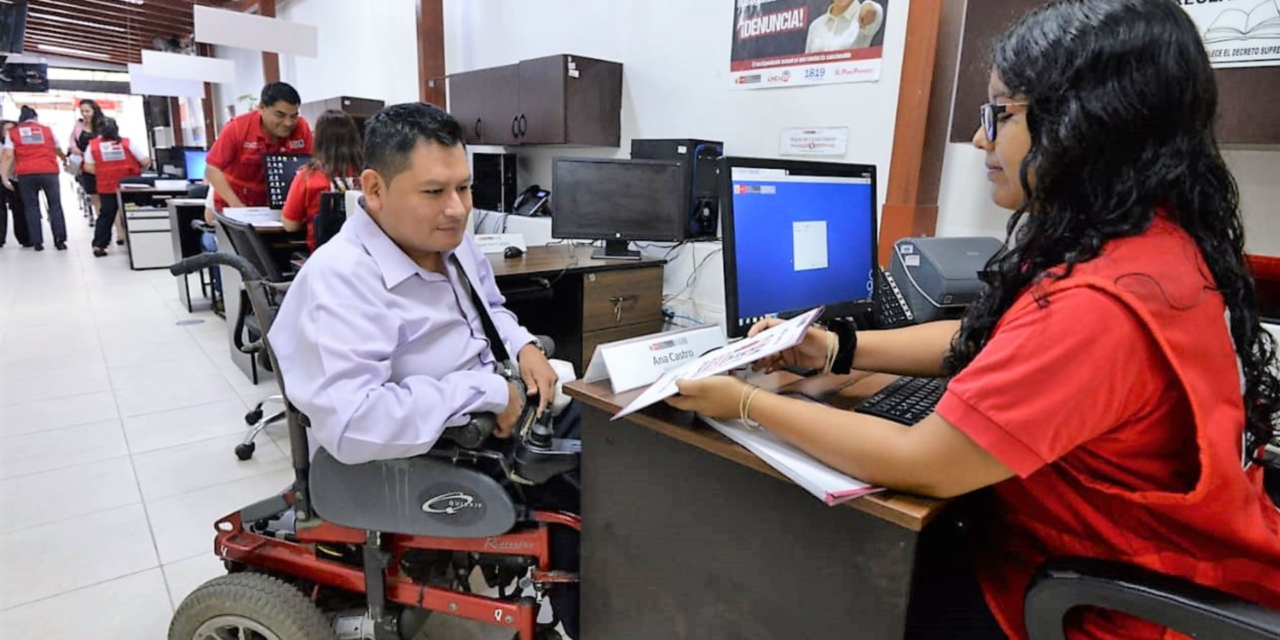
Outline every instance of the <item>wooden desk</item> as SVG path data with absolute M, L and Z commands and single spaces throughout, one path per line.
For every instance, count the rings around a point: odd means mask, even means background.
M 943 502 L 903 494 L 881 493 L 830 508 L 736 444 L 684 413 L 662 404 L 613 423 L 608 418 L 641 391 L 614 396 L 606 384 L 575 382 L 565 391 L 583 404 L 582 637 L 616 640 L 664 638 L 717 638 L 792 639 L 929 637 L 914 623 L 909 627 L 910 610 L 927 611 L 929 606 L 913 599 L 924 579 L 916 571 L 950 547 Z M 813 394 L 836 393 L 839 402 L 854 402 L 882 388 L 893 377 L 860 375 L 801 381 L 791 374 L 775 374 L 754 381 L 769 388 Z
M 116 194 L 119 205 L 119 215 L 123 217 L 128 241 L 128 251 L 131 270 L 141 270 L 167 268 L 171 263 L 174 231 L 171 224 L 167 201 L 185 196 L 188 190 L 146 188 L 142 189 L 122 188 Z
M 663 328 L 662 304 L 663 260 L 648 258 L 640 260 L 598 260 L 591 258 L 592 246 L 552 245 L 543 247 L 530 247 L 521 258 L 507 259 L 498 253 L 488 255 L 499 288 L 507 298 L 507 306 L 531 332 L 552 337 L 556 342 L 556 358 L 571 362 L 581 373 L 599 344 L 659 332 Z

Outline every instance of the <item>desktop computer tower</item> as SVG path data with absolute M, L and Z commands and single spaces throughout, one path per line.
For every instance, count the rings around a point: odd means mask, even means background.
M 514 205 L 517 195 L 516 161 L 517 156 L 512 154 L 473 153 L 473 179 L 474 183 L 473 206 L 479 209 L 507 213 L 514 211 Z
M 720 202 L 718 190 L 717 166 L 718 160 L 723 154 L 723 142 L 692 139 L 637 139 L 632 141 L 631 153 L 632 159 L 677 161 L 681 164 L 682 180 L 682 193 L 686 195 L 685 222 L 682 240 L 708 239 L 716 237 L 719 223 Z

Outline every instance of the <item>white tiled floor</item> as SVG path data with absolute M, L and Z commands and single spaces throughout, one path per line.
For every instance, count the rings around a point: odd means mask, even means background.
M 0 253 L 0 577 L 0 640 L 107 638 L 161 640 L 176 605 L 199 584 L 225 572 L 212 552 L 213 520 L 286 486 L 291 477 L 285 451 L 271 438 L 260 438 L 254 460 L 240 463 L 231 451 L 243 433 L 247 403 L 275 391 L 273 382 L 254 386 L 230 363 L 223 321 L 209 312 L 190 314 L 178 301 L 174 279 L 165 271 L 130 271 L 125 248 L 112 246 L 110 257 L 93 259 L 89 247 L 91 232 L 64 185 L 70 249 L 60 253 L 47 241 L 44 253 L 20 248 L 10 235 Z M 195 319 L 204 323 L 185 327 L 177 322 Z
M 278 426 L 259 439 L 255 458 L 239 463 L 232 451 L 246 428 L 242 418 L 253 402 L 277 391 L 271 380 L 255 386 L 230 362 L 224 322 L 209 312 L 189 313 L 178 301 L 174 279 L 165 271 L 130 271 L 125 248 L 112 246 L 110 257 L 94 259 L 89 250 L 90 231 L 78 209 L 67 206 L 70 250 L 60 253 L 47 241 L 44 253 L 20 248 L 10 235 L 0 253 L 0 640 L 124 639 L 162 640 L 175 607 L 197 586 L 225 572 L 213 552 L 213 521 L 236 509 L 274 493 L 290 483 L 287 433 Z M 435 615 L 426 629 L 431 640 L 505 640 L 510 634 L 497 628 Z M 182 320 L 201 320 L 200 325 L 178 325 Z

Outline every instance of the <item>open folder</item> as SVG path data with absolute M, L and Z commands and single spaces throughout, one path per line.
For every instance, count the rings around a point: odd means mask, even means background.
M 766 430 L 750 430 L 739 420 L 719 421 L 701 417 L 703 421 L 748 450 L 790 479 L 830 506 L 883 490 L 851 477 L 833 469 Z

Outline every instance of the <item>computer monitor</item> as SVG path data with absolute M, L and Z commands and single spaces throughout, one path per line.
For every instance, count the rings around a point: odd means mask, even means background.
M 870 308 L 874 288 L 876 263 L 876 173 L 875 166 L 726 157 L 720 169 L 727 333 L 732 337 L 742 336 L 758 321 L 772 316 L 788 317 L 818 306 L 826 306 L 824 317 L 831 318 L 854 315 Z
M 266 184 L 268 193 L 268 207 L 282 210 L 294 177 L 302 168 L 311 162 L 312 156 L 303 154 L 264 154 L 263 158 Z
M 185 178 L 191 181 L 203 180 L 206 168 L 206 159 L 208 151 L 200 148 L 189 147 L 182 149 L 184 172 Z
M 605 240 L 606 248 L 592 256 L 607 259 L 639 259 L 640 252 L 627 250 L 629 241 L 678 241 L 681 235 L 687 208 L 687 194 L 682 191 L 682 166 L 678 161 L 644 160 L 555 158 L 553 166 L 552 202 L 553 206 L 552 231 L 555 238 Z

